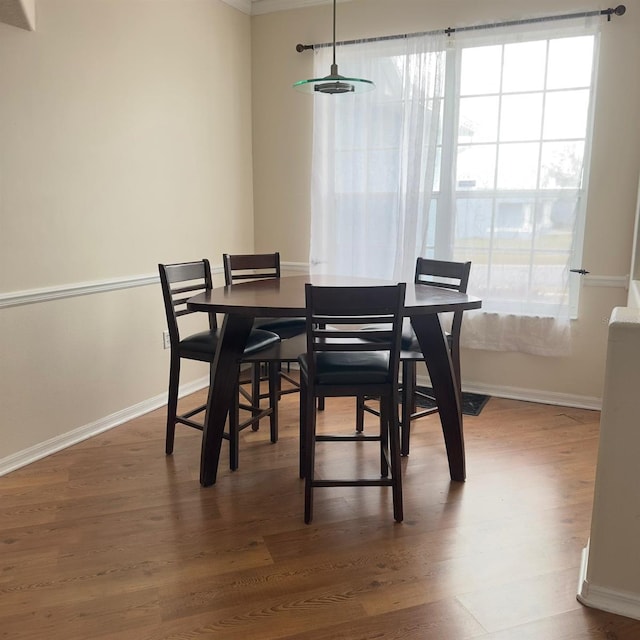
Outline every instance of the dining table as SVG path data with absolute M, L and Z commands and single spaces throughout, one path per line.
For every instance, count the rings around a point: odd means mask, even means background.
M 190 298 L 187 305 L 191 310 L 224 315 L 218 346 L 210 371 L 210 381 L 201 447 L 200 482 L 202 486 L 215 485 L 225 423 L 236 392 L 236 377 L 232 372 L 236 371 L 255 319 L 269 317 L 276 318 L 305 316 L 305 283 L 318 286 L 373 286 L 396 283 L 388 280 L 347 276 L 315 275 L 288 275 L 213 288 Z M 456 381 L 446 337 L 439 314 L 462 310 L 478 309 L 482 306 L 479 298 L 452 290 L 415 283 L 407 283 L 403 315 L 409 318 L 423 354 L 436 400 L 444 437 L 451 480 L 463 482 L 466 478 L 463 424 L 459 386 Z

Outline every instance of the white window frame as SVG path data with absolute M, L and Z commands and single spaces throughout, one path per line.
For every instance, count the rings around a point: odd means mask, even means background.
M 487 44 L 504 46 L 519 39 L 516 35 L 496 40 L 495 33 L 480 37 L 476 33 L 468 45 L 462 37 L 460 44 L 447 50 L 444 101 L 454 101 L 453 108 L 443 108 L 443 131 L 441 145 L 440 186 L 433 194 L 436 211 L 435 245 L 422 247 L 421 254 L 441 259 L 454 259 L 454 226 L 455 216 L 446 214 L 455 206 L 456 200 L 467 195 L 480 199 L 487 198 L 496 201 L 503 196 L 516 201 L 539 198 L 543 195 L 550 198 L 571 193 L 571 189 L 502 190 L 498 188 L 478 191 L 459 189 L 455 185 L 459 116 L 460 86 L 462 51 L 467 48 L 482 46 Z M 576 189 L 577 208 L 570 262 L 572 268 L 580 268 L 582 259 L 593 136 L 593 127 L 598 61 L 599 33 L 594 29 L 592 35 L 594 39 L 592 73 L 589 87 L 590 95 L 584 141 L 583 173 L 580 187 Z M 572 320 L 578 318 L 580 279 L 576 276 L 569 280 L 569 315 Z M 548 41 L 569 36 L 562 33 L 555 35 L 542 33 L 540 38 Z M 501 92 L 477 95 L 496 95 L 500 97 L 505 94 Z M 498 150 L 505 142 L 495 141 Z M 544 89 L 544 96 L 556 90 Z M 544 306 L 540 306 L 539 313 L 544 315 Z M 542 136 L 535 141 L 542 143 Z

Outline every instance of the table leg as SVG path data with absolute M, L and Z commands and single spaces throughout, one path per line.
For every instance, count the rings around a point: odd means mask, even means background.
M 218 349 L 210 370 L 210 382 L 205 420 L 202 440 L 200 474 L 200 482 L 203 487 L 215 484 L 225 424 L 229 410 L 234 406 L 234 396 L 237 392 L 238 370 L 238 362 L 245 348 L 253 323 L 253 317 L 227 314 L 223 322 Z
M 458 387 L 456 383 L 449 350 L 446 338 L 437 314 L 413 315 L 411 322 L 425 359 L 438 407 L 448 457 L 451 480 L 464 481 L 466 476 L 462 413 Z

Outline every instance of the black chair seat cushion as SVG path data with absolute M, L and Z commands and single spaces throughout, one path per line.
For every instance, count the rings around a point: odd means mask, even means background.
M 416 336 L 411 325 L 409 318 L 404 318 L 403 325 L 401 343 L 401 348 L 403 351 L 418 352 L 422 352 Z M 387 327 L 383 325 L 369 325 L 361 328 L 364 330 L 379 330 Z M 446 336 L 450 347 L 451 345 L 451 336 L 448 332 Z M 372 342 L 376 341 L 375 337 L 371 337 Z
M 254 322 L 254 328 L 273 332 L 279 335 L 281 339 L 286 339 L 300 335 L 306 332 L 306 322 L 305 318 L 291 317 L 284 317 L 282 318 L 257 318 Z
M 249 336 L 246 346 L 244 350 L 244 354 L 249 354 L 257 352 L 270 346 L 280 341 L 280 336 L 273 332 L 261 329 L 252 329 Z
M 412 333 L 412 339 L 405 344 L 404 339 L 403 340 L 402 349 L 407 351 L 416 352 L 422 352 L 416 336 Z M 450 349 L 452 342 L 452 336 L 447 331 L 446 338 Z
M 320 385 L 324 384 L 328 385 L 379 384 L 388 382 L 389 376 L 389 360 L 387 352 L 323 352 L 316 355 L 316 376 L 315 383 Z M 302 375 L 308 378 L 309 372 L 307 353 L 300 355 L 299 360 Z
M 182 353 L 198 354 L 202 356 L 210 356 L 212 359 L 215 354 L 219 338 L 219 330 L 215 331 L 204 331 L 184 338 L 180 343 L 180 349 Z M 243 354 L 252 354 L 280 341 L 280 337 L 275 333 L 260 329 L 253 329 L 250 334 Z
M 205 331 L 188 336 L 180 341 L 180 348 L 181 352 L 197 353 L 213 357 L 216 350 L 219 336 L 219 332 L 216 330 L 211 331 Z
M 405 318 L 403 321 L 401 343 L 401 349 L 408 350 L 414 350 L 411 345 L 413 344 L 417 345 L 417 340 L 412 328 L 411 323 L 409 318 Z M 376 325 L 367 325 L 362 327 L 362 331 L 386 330 L 390 330 L 390 325 L 385 325 L 380 324 Z M 376 341 L 376 338 L 374 335 L 371 339 L 372 343 Z

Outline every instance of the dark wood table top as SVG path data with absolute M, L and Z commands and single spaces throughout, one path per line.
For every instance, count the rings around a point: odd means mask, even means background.
M 305 282 L 323 286 L 368 286 L 396 284 L 386 280 L 337 276 L 296 274 L 283 277 L 252 281 L 217 288 L 190 298 L 187 306 L 194 311 L 226 314 L 217 354 L 211 365 L 212 386 L 209 394 L 201 452 L 200 482 L 204 487 L 215 483 L 225 423 L 237 389 L 234 377 L 227 374 L 237 363 L 246 345 L 246 338 L 250 332 L 254 317 L 299 317 L 305 315 Z M 457 388 L 452 374 L 449 350 L 439 319 L 438 313 L 481 308 L 481 300 L 459 292 L 421 284 L 407 283 L 404 316 L 409 316 L 419 341 L 437 399 L 452 479 L 462 481 L 466 478 L 462 419 Z
M 253 281 L 216 288 L 190 298 L 187 306 L 193 310 L 254 316 L 293 317 L 304 315 L 305 305 L 304 284 L 309 282 L 315 285 L 328 286 L 370 286 L 395 283 L 390 281 L 342 276 L 314 275 L 296 275 Z M 474 309 L 481 308 L 481 299 L 451 290 L 419 284 L 407 283 L 405 302 L 406 316 Z

